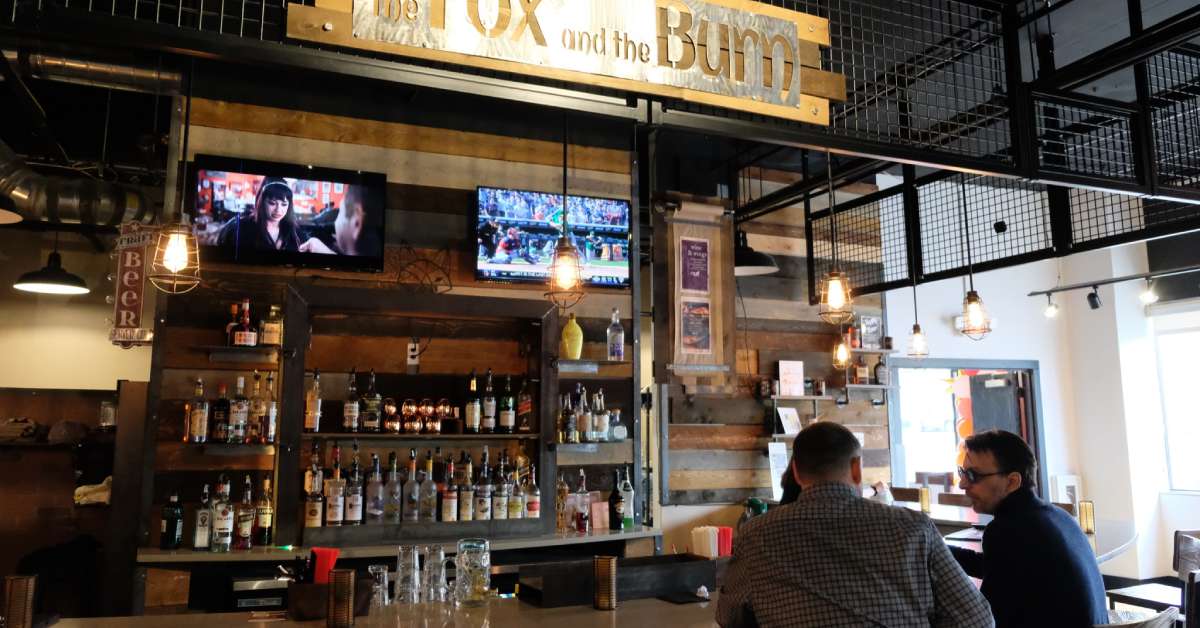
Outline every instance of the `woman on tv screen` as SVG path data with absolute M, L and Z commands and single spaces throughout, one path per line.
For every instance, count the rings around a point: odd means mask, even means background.
M 291 251 L 300 251 L 301 235 L 294 209 L 294 197 L 292 189 L 283 178 L 267 177 L 263 181 L 257 195 L 251 216 L 244 212 L 233 217 L 221 229 L 218 239 L 218 246 L 242 250 L 249 249 Z

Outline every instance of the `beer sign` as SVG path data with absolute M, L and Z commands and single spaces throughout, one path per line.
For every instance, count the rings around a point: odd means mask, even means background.
M 135 222 L 122 224 L 116 247 L 117 267 L 114 279 L 115 284 L 113 326 L 108 336 L 112 343 L 126 348 L 151 344 L 153 337 L 153 328 L 142 327 L 146 273 L 152 246 L 157 235 L 156 229 Z

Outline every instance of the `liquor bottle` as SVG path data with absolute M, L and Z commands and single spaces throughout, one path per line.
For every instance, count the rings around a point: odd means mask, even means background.
M 307 388 L 305 396 L 305 415 L 304 432 L 315 433 L 319 432 L 321 412 L 320 371 L 314 368 L 311 385 Z
M 619 409 L 614 409 L 611 413 L 610 419 L 609 440 L 618 442 L 623 441 L 627 438 L 628 432 L 628 428 L 621 422 Z
M 575 443 L 579 442 L 577 428 L 576 415 L 572 405 L 572 397 L 569 395 L 563 395 L 562 408 L 562 413 L 560 419 L 560 432 L 559 443 Z
M 865 359 L 861 354 L 854 368 L 855 382 L 857 384 L 870 384 L 870 368 L 865 364 Z
M 403 517 L 404 521 L 418 521 L 420 517 L 420 483 L 417 472 L 416 449 L 410 449 L 410 458 L 408 468 L 408 477 L 403 488 L 404 503 L 403 508 Z
M 525 511 L 525 493 L 521 486 L 518 471 L 515 470 L 511 472 L 508 484 L 510 486 L 507 506 L 508 510 L 507 515 L 507 519 L 523 519 Z
M 596 442 L 605 442 L 609 440 L 610 414 L 605 406 L 605 401 L 603 389 L 600 389 L 594 397 L 592 433 L 592 440 Z
M 883 386 L 889 385 L 890 378 L 889 371 L 885 362 L 884 356 L 882 354 L 874 368 L 874 379 L 876 384 Z
M 536 475 L 536 468 L 531 465 L 528 483 L 525 492 L 525 511 L 524 518 L 529 519 L 536 519 L 540 518 L 540 489 L 537 482 Z
M 283 321 L 281 315 L 281 309 L 279 305 L 270 305 L 268 317 L 260 322 L 259 344 L 262 346 L 272 346 L 277 347 L 282 345 Z
M 236 394 L 230 404 L 228 433 L 226 443 L 245 443 L 250 413 L 250 401 L 245 395 L 245 378 L 240 376 L 236 379 Z
M 624 361 L 624 330 L 619 319 L 619 312 L 617 308 L 613 308 L 611 318 L 611 323 L 607 330 L 607 359 L 610 361 Z
M 380 433 L 382 428 L 381 415 L 382 396 L 376 391 L 376 378 L 374 369 L 370 369 L 367 393 L 362 397 L 361 406 L 362 431 L 370 433 Z
M 266 420 L 267 404 L 262 394 L 261 377 L 258 371 L 254 369 L 253 376 L 253 391 L 249 403 L 249 417 L 246 430 L 245 442 L 249 444 L 259 444 L 263 442 L 263 434 L 262 430 Z
M 345 512 L 345 481 L 342 477 L 342 471 L 340 465 L 340 448 L 335 440 L 333 448 L 333 460 L 329 477 L 324 481 L 325 497 L 325 526 L 342 526 Z
M 631 480 L 631 469 L 627 467 L 623 480 L 620 485 L 620 490 L 624 506 L 622 521 L 622 529 L 627 530 L 632 530 L 634 526 L 635 516 L 635 498 L 634 489 Z
M 228 346 L 234 346 L 234 333 L 240 323 L 238 304 L 235 302 L 230 304 L 230 320 L 225 327 L 225 333 Z
M 323 481 L 323 472 L 320 467 L 319 460 L 319 449 L 317 444 L 314 440 L 310 460 L 310 467 L 305 476 L 304 490 L 306 495 L 305 504 L 305 527 L 321 527 L 324 519 L 324 497 L 322 493 Z
M 273 526 L 274 509 L 271 500 L 271 486 L 269 478 L 264 478 L 261 492 L 255 506 L 255 517 L 253 535 L 253 542 L 255 546 L 266 547 L 271 545 L 273 536 L 272 530 Z
M 419 507 L 419 520 L 425 522 L 437 522 L 439 490 L 433 474 L 433 460 L 427 452 L 424 470 L 420 484 Z
M 276 443 L 278 422 L 278 404 L 275 389 L 275 377 L 274 370 L 268 373 L 266 385 L 266 393 L 265 397 L 266 411 L 263 417 L 263 424 L 260 430 L 263 443 L 272 444 Z
M 474 482 L 471 458 L 467 452 L 462 450 L 460 464 L 460 479 L 458 487 L 459 521 L 472 521 L 474 517 Z
M 480 431 L 485 434 L 496 432 L 497 402 L 494 392 L 492 370 L 489 368 L 486 373 L 484 394 L 482 402 L 482 413 L 480 425 Z
M 250 300 L 247 298 L 242 300 L 242 308 L 240 314 L 240 321 L 233 333 L 233 345 L 243 347 L 254 347 L 258 345 L 258 336 L 257 329 L 251 321 L 250 314 Z
M 213 526 L 213 513 L 208 484 L 204 484 L 200 500 L 195 513 L 192 547 L 193 551 L 209 551 L 212 542 Z
M 556 486 L 556 530 L 561 534 L 568 532 L 570 529 L 570 518 L 567 512 L 567 500 L 569 492 L 569 488 L 565 481 L 565 474 L 560 474 Z
M 454 522 L 458 520 L 458 487 L 452 455 L 448 455 L 446 463 L 445 480 L 441 493 L 440 520 L 443 522 Z
M 508 502 L 511 488 L 508 484 L 504 452 L 502 450 L 493 477 L 492 499 L 491 510 L 492 518 L 496 520 L 507 519 L 508 509 Z
M 400 479 L 397 460 L 395 452 L 390 452 L 388 466 L 387 483 L 385 489 L 384 522 L 390 524 L 400 524 L 401 516 L 403 500 L 403 484 Z
M 183 510 L 179 502 L 178 493 L 174 492 L 169 496 L 169 501 L 162 509 L 160 530 L 161 534 L 160 541 L 160 548 L 166 550 L 175 550 L 181 547 L 183 527 Z
M 474 494 L 475 512 L 474 510 L 474 520 L 484 521 L 492 519 L 491 511 L 493 486 L 488 472 L 488 452 L 485 445 L 481 457 L 479 477 L 475 485 Z
M 253 545 L 253 531 L 255 520 L 255 508 L 250 477 L 247 473 L 244 477 L 244 485 L 242 499 L 235 507 L 235 533 L 233 549 L 238 550 L 250 550 Z
M 379 524 L 383 522 L 385 513 L 385 500 L 383 478 L 378 454 L 372 453 L 370 471 L 366 488 L 365 511 L 365 523 L 370 524 Z
M 506 375 L 503 394 L 499 402 L 499 411 L 498 422 L 495 431 L 502 434 L 513 434 L 516 430 L 516 399 L 512 392 L 511 383 L 511 375 Z
M 594 434 L 592 426 L 593 424 L 593 418 L 592 411 L 586 389 L 581 387 L 581 394 L 578 402 L 576 406 L 577 442 L 590 442 Z
M 586 477 L 583 469 L 579 469 L 579 484 L 575 496 L 575 511 L 573 514 L 573 528 L 576 533 L 585 534 L 589 532 L 590 524 L 590 497 L 586 488 Z
M 211 405 L 211 432 L 209 440 L 213 442 L 224 443 L 228 441 L 229 435 L 229 418 L 231 405 L 227 395 L 227 387 L 225 383 L 218 384 L 218 397 Z
M 516 420 L 516 431 L 520 433 L 530 433 L 533 429 L 534 418 L 533 405 L 533 396 L 529 388 L 529 384 L 528 379 L 523 377 L 519 393 L 517 397 Z
M 359 446 L 356 439 L 352 446 L 353 456 L 349 476 L 346 480 L 345 489 L 345 511 L 342 525 L 354 526 L 363 524 L 363 482 L 361 469 L 359 461 Z
M 464 415 L 464 425 L 463 429 L 464 433 L 472 434 L 479 433 L 481 424 L 482 410 L 481 402 L 478 396 L 477 383 L 477 379 L 474 370 L 472 370 L 469 378 L 468 399 L 466 403 Z
M 359 413 L 360 409 L 357 391 L 356 376 L 356 370 L 352 368 L 349 375 L 347 396 L 343 405 L 343 420 L 342 424 L 343 432 L 350 433 L 355 433 L 359 431 Z
M 187 423 L 187 442 L 202 443 L 207 442 L 209 421 L 209 403 L 205 398 L 203 380 L 198 378 L 195 385 L 194 396 L 187 404 L 185 411 Z
M 433 451 L 433 477 L 438 486 L 440 492 L 447 480 L 447 466 L 448 462 L 452 462 L 452 456 L 443 456 L 440 445 Z
M 622 524 L 624 517 L 624 512 L 626 505 L 620 489 L 621 481 L 621 477 L 620 470 L 613 470 L 613 483 L 608 502 L 609 530 L 618 531 L 622 529 Z
M 223 473 L 218 480 L 215 500 L 213 504 L 213 533 L 210 548 L 212 552 L 229 552 L 232 547 L 234 523 L 234 506 L 230 500 L 230 484 L 228 479 Z

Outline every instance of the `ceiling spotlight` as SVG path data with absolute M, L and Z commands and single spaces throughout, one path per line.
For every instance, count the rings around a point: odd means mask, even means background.
M 1138 296 L 1141 303 L 1145 305 L 1150 305 L 1155 303 L 1160 299 L 1154 289 L 1153 280 L 1148 278 L 1146 281 L 1146 289 Z
M 1093 286 L 1092 292 L 1087 294 L 1087 301 L 1089 306 L 1093 311 L 1101 308 L 1102 304 L 1097 286 Z
M 1059 313 L 1059 307 L 1052 301 L 1052 295 L 1047 294 L 1047 299 L 1048 303 L 1043 312 L 1044 316 L 1049 319 L 1055 319 Z

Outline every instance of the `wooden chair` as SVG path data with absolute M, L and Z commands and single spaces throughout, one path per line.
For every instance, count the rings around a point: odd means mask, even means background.
M 971 507 L 971 502 L 967 495 L 960 493 L 943 492 L 939 494 L 937 500 L 939 504 L 962 507 Z
M 1169 608 L 1149 617 L 1126 620 L 1126 611 L 1110 611 L 1109 623 L 1104 626 L 1118 626 L 1124 628 L 1173 628 L 1179 616 L 1179 611 L 1175 608 Z
M 919 494 L 919 489 L 915 488 L 901 487 L 892 486 L 890 489 L 894 501 L 901 502 L 913 502 L 915 503 L 920 501 Z
M 956 482 L 955 474 L 951 472 L 921 472 L 915 472 L 916 484 L 926 486 L 941 486 L 947 491 L 952 490 Z
M 1076 509 L 1074 503 L 1068 503 L 1052 502 L 1054 506 L 1059 507 L 1073 517 L 1076 515 Z
M 1200 530 L 1187 530 L 1174 532 L 1173 566 L 1181 583 L 1177 585 L 1151 583 L 1135 585 L 1106 591 L 1111 607 L 1119 603 L 1162 611 L 1171 608 L 1179 608 L 1185 615 L 1194 614 L 1187 612 L 1187 599 L 1184 588 L 1186 583 L 1192 572 L 1200 569 Z

